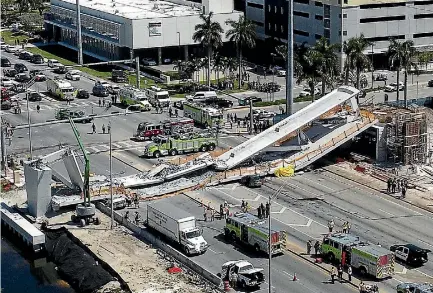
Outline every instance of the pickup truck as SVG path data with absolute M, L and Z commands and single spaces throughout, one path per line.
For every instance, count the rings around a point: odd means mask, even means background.
M 229 108 L 233 107 L 233 102 L 229 100 L 221 98 L 219 98 L 215 96 L 216 97 L 211 97 L 207 98 L 203 101 L 201 102 L 203 103 L 210 106 L 215 106 L 219 108 Z
M 93 119 L 93 117 L 90 117 L 85 114 L 85 112 L 80 110 L 76 111 L 70 111 L 69 109 L 61 108 L 55 114 L 55 118 L 58 120 L 65 120 L 71 118 L 73 119 L 82 118 L 76 122 L 86 123 L 90 123 Z
M 169 198 L 157 200 L 147 205 L 147 226 L 157 231 L 165 236 L 170 241 L 180 246 L 183 251 L 188 255 L 200 254 L 205 253 L 209 246 L 202 236 L 202 230 L 196 227 L 196 221 L 195 217 L 173 205 L 169 202 Z
M 248 289 L 260 287 L 260 284 L 264 282 L 265 280 L 263 272 L 265 270 L 262 268 L 256 268 L 250 263 L 244 260 L 239 260 L 235 261 L 231 261 L 227 262 L 222 265 L 221 276 L 221 280 L 230 280 L 230 276 L 234 273 L 236 274 L 237 278 L 236 282 L 236 286 L 239 286 L 244 289 Z

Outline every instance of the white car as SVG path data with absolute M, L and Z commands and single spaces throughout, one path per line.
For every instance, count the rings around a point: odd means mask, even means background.
M 58 67 L 62 65 L 58 60 L 54 59 L 49 59 L 47 63 L 48 63 L 48 67 L 53 68 Z
M 277 114 L 274 112 L 272 112 L 261 109 L 256 109 L 254 110 L 253 111 L 253 116 L 259 116 L 259 118 L 270 118 L 275 116 Z
M 21 53 L 25 51 L 25 49 L 20 48 L 18 49 L 13 53 L 15 56 L 19 56 Z
M 19 49 L 13 46 L 7 46 L 5 49 L 6 52 L 10 53 L 14 53 Z
M 6 47 L 10 46 L 4 42 L 1 42 L 0 47 L 1 51 L 2 50 L 6 49 Z
M 276 73 L 278 77 L 285 77 L 286 75 L 286 70 L 277 70 Z
M 78 70 L 72 70 L 70 71 L 65 74 L 65 78 L 69 80 L 77 81 L 80 80 L 81 76 L 80 71 Z
M 299 97 L 302 97 L 311 96 L 311 93 L 309 88 L 304 88 L 304 90 L 299 93 Z M 316 95 L 320 95 L 321 91 L 320 89 L 316 88 L 315 87 L 314 94 Z
M 385 87 L 385 92 L 392 92 L 397 91 L 397 87 L 400 91 L 403 90 L 404 90 L 404 84 L 401 82 L 399 82 L 398 86 L 397 83 L 391 83 Z
M 15 84 L 17 83 L 13 80 L 9 78 L 5 77 L 1 77 L 1 86 L 6 87 L 6 88 L 11 87 Z

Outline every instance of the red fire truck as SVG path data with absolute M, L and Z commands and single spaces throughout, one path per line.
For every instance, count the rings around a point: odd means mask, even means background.
M 153 123 L 147 122 L 139 123 L 136 133 L 134 135 L 134 139 L 138 141 L 143 141 L 147 139 L 153 140 L 153 138 L 159 135 L 171 135 L 175 133 L 181 134 L 185 133 L 189 133 L 193 132 L 194 126 L 194 120 L 187 118 L 182 119 L 170 120 L 161 121 L 160 123 Z

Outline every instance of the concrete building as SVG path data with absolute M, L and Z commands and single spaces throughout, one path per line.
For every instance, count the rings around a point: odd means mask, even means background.
M 200 14 L 214 12 L 214 20 L 220 22 L 224 30 L 227 30 L 226 19 L 238 19 L 242 13 L 234 10 L 233 0 L 203 0 L 202 4 L 181 0 L 80 0 L 83 47 L 84 54 L 103 60 L 114 60 L 130 58 L 131 50 L 143 57 L 150 57 L 161 62 L 164 54 L 164 48 L 173 47 L 180 51 L 182 46 L 184 52 L 178 55 L 188 56 L 188 47 L 196 44 L 192 39 L 196 24 L 201 23 Z M 51 0 L 51 9 L 45 16 L 45 25 L 52 39 L 62 45 L 76 50 L 77 39 L 76 16 L 76 0 Z M 147 50 L 157 48 L 157 55 Z M 152 53 L 156 56 L 145 56 Z M 227 41 L 224 35 L 222 41 Z
M 314 44 L 316 40 L 323 36 L 327 38 L 333 43 L 342 43 L 352 37 L 358 36 L 362 33 L 370 40 L 374 42 L 374 46 L 365 53 L 382 54 L 387 48 L 391 37 L 403 40 L 413 40 L 416 46 L 421 49 L 427 47 L 433 51 L 433 1 L 429 0 L 404 1 L 400 0 L 385 0 L 381 1 L 372 0 L 294 0 L 294 40 L 298 43 Z M 283 40 L 287 40 L 287 0 L 245 0 L 244 4 L 246 16 L 256 24 L 258 36 L 263 39 L 270 38 L 275 38 Z

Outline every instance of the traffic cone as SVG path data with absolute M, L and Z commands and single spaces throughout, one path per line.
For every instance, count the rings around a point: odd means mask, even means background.
M 297 281 L 297 277 L 295 272 L 293 276 L 293 281 Z

